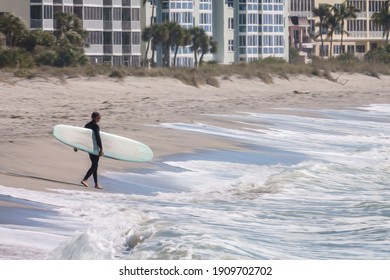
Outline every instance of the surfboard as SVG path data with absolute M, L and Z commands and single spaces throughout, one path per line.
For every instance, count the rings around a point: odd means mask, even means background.
M 100 132 L 105 157 L 124 161 L 135 162 L 144 162 L 151 161 L 153 157 L 153 152 L 149 147 L 142 143 L 120 136 L 104 132 Z M 99 151 L 93 131 L 90 129 L 60 124 L 53 127 L 53 136 L 62 143 L 82 151 L 93 154 L 98 155 Z

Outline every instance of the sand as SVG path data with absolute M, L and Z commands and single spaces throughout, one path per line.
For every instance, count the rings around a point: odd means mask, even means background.
M 258 79 L 247 79 L 233 78 L 229 80 L 220 80 L 220 87 L 202 86 L 198 88 L 186 85 L 177 80 L 165 78 L 148 78 L 130 77 L 120 80 L 103 77 L 93 78 L 74 78 L 65 80 L 36 78 L 31 80 L 15 79 L 0 82 L 0 185 L 4 186 L 42 190 L 57 188 L 82 189 L 78 184 L 89 165 L 89 157 L 83 152 L 76 153 L 70 148 L 56 141 L 51 135 L 51 128 L 58 123 L 81 126 L 88 122 L 91 111 L 98 111 L 102 114 L 101 130 L 117 134 L 140 141 L 148 145 L 154 150 L 156 161 L 173 154 L 191 152 L 197 149 L 240 149 L 227 140 L 215 137 L 161 128 L 159 124 L 165 122 L 199 122 L 215 124 L 223 126 L 232 125 L 208 114 L 228 114 L 240 112 L 269 112 L 277 108 L 343 108 L 378 103 L 390 103 L 390 76 L 384 76 L 380 79 L 358 74 L 345 74 L 339 78 L 338 83 L 316 77 L 296 76 L 287 80 L 274 78 L 274 84 L 266 84 Z M 103 158 L 100 163 L 100 172 L 109 171 L 123 171 L 138 168 L 153 168 L 153 164 L 140 164 L 121 162 Z M 31 177 L 46 178 L 54 181 L 47 181 Z

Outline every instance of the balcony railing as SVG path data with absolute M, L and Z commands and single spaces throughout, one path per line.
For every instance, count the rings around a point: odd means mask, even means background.
M 369 31 L 368 33 L 370 38 L 383 38 L 383 31 Z
M 111 45 L 105 45 L 104 44 L 103 49 L 104 54 L 112 54 L 113 52 L 113 46 Z
M 103 24 L 103 28 L 108 30 L 112 30 L 112 21 L 104 21 Z
M 352 38 L 366 38 L 367 36 L 367 31 L 349 31 L 348 34 L 349 37 Z
M 43 21 L 41 20 L 31 19 L 30 23 L 30 27 L 33 28 L 42 28 L 43 26 Z
M 131 46 L 122 46 L 123 55 L 124 54 L 131 54 Z
M 122 21 L 122 29 L 125 30 L 131 30 L 131 22 L 129 21 Z

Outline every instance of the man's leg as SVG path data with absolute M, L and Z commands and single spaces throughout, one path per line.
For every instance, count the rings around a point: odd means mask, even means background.
M 93 168 L 94 166 L 93 172 L 93 176 L 95 184 L 95 188 L 99 189 L 103 189 L 102 188 L 98 183 L 98 164 L 100 157 L 95 155 L 93 155 Z
M 88 187 L 87 181 L 92 174 L 94 173 L 95 167 L 95 158 L 93 157 L 97 157 L 95 155 L 91 154 L 89 154 L 89 155 L 91 162 L 91 166 L 89 170 L 87 172 L 84 178 L 81 182 L 82 185 L 86 187 Z

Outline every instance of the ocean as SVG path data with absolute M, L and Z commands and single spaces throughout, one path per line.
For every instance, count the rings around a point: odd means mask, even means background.
M 154 163 L 154 169 L 124 173 L 110 172 L 102 174 L 102 183 L 106 188 L 105 192 L 60 190 L 41 192 L 0 186 L 0 198 L 6 201 L 22 203 L 31 208 L 0 207 L 0 259 L 237 259 L 390 259 L 390 104 L 335 110 L 280 109 L 282 114 L 244 112 L 212 116 L 233 124 L 230 128 L 197 123 L 163 123 L 162 127 L 231 140 L 238 146 L 236 150 L 201 150 L 185 154 L 172 155 Z

